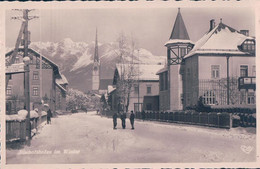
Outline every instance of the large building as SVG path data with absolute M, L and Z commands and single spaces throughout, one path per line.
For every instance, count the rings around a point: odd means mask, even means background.
M 165 45 L 167 48 L 167 52 L 168 66 L 156 73 L 160 76 L 160 110 L 181 110 L 196 105 L 200 97 L 205 105 L 224 105 L 251 104 L 255 105 L 255 78 L 256 74 L 255 63 L 255 38 L 249 36 L 249 32 L 245 30 L 238 31 L 231 27 L 223 23 L 221 19 L 219 24 L 215 25 L 215 21 L 211 19 L 208 32 L 199 40 L 194 45 L 190 40 L 183 20 L 179 9 L 170 39 Z
M 126 87 L 130 85 L 131 89 L 129 95 L 129 105 L 128 110 L 138 111 L 147 110 L 158 110 L 159 108 L 158 98 L 159 88 L 159 79 L 156 72 L 165 66 L 163 65 L 156 65 L 134 64 L 116 64 L 116 68 L 115 70 L 113 84 L 117 89 L 109 93 L 111 102 L 111 109 L 117 111 L 118 109 L 119 98 L 117 98 L 121 96 L 122 89 L 122 85 Z M 145 105 L 143 104 L 145 99 Z
M 29 72 L 30 90 L 30 109 L 38 108 L 37 107 L 42 104 L 48 104 L 52 111 L 61 110 L 66 110 L 66 95 L 68 82 L 65 77 L 65 76 L 60 73 L 58 65 L 53 62 L 49 59 L 43 56 L 34 50 L 29 48 L 28 53 L 30 60 L 29 66 L 30 74 Z M 15 113 L 19 110 L 24 108 L 25 104 L 24 83 L 24 73 L 19 73 L 17 74 L 10 74 L 10 77 L 6 86 L 6 102 L 7 114 L 11 114 Z M 7 70 L 12 65 L 23 65 L 24 50 L 19 48 L 14 64 L 10 64 L 10 60 L 13 52 L 13 50 L 6 54 L 6 66 Z M 42 63 L 41 69 L 40 67 L 40 63 Z M 42 58 L 42 60 L 39 59 Z

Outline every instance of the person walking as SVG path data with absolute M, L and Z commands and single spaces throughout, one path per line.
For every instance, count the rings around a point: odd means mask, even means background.
M 117 124 L 117 114 L 116 111 L 113 115 L 113 129 L 118 129 L 116 128 Z
M 51 124 L 51 120 L 52 114 L 50 108 L 48 108 L 47 115 L 47 124 Z
M 124 130 L 126 126 L 125 121 L 126 117 L 126 113 L 124 111 L 121 115 L 122 127 Z
M 133 131 L 134 129 L 134 123 L 135 115 L 132 110 L 130 116 L 130 121 L 132 128 Z

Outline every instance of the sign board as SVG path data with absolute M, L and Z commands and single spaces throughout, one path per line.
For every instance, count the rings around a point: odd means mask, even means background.
M 20 64 L 13 64 L 9 66 L 6 67 L 6 74 L 10 74 L 21 73 L 25 72 L 24 68 L 24 64 L 22 63 L 18 63 Z

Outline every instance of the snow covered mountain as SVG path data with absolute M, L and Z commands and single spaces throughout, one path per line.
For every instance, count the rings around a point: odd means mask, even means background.
M 80 42 L 75 42 L 68 38 L 66 38 L 60 42 L 56 43 L 52 42 L 34 42 L 30 44 L 30 48 L 34 49 L 50 59 L 59 65 L 61 72 L 67 77 L 70 86 L 79 90 L 84 91 L 91 90 L 91 81 L 94 50 L 95 45 L 94 41 L 90 43 Z M 113 78 L 115 64 L 119 62 L 118 49 L 116 43 L 103 43 L 105 44 L 98 43 L 98 51 L 100 59 L 101 69 L 100 75 L 102 79 L 109 79 Z M 125 59 L 129 61 L 134 60 L 134 62 L 138 62 L 144 64 L 164 64 L 166 57 L 164 56 L 154 56 L 150 51 L 140 48 L 139 52 L 135 49 L 133 57 Z

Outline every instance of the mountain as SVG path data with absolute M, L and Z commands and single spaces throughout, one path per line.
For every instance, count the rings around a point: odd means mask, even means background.
M 93 42 L 89 43 L 81 42 L 75 42 L 68 38 L 66 38 L 60 42 L 56 43 L 52 42 L 34 42 L 30 44 L 30 48 L 34 49 L 53 61 L 60 67 L 60 71 L 67 77 L 70 87 L 83 91 L 91 90 L 92 74 L 93 59 L 95 43 Z M 119 50 L 116 43 L 110 43 L 98 44 L 98 52 L 100 59 L 101 68 L 100 69 L 100 77 L 103 79 L 112 79 L 114 72 L 115 64 L 119 62 L 119 55 L 118 57 Z M 140 48 L 139 51 L 135 50 L 132 57 L 126 56 L 124 60 L 138 62 L 144 64 L 164 64 L 166 57 L 164 56 L 155 56 L 149 51 L 145 49 Z

